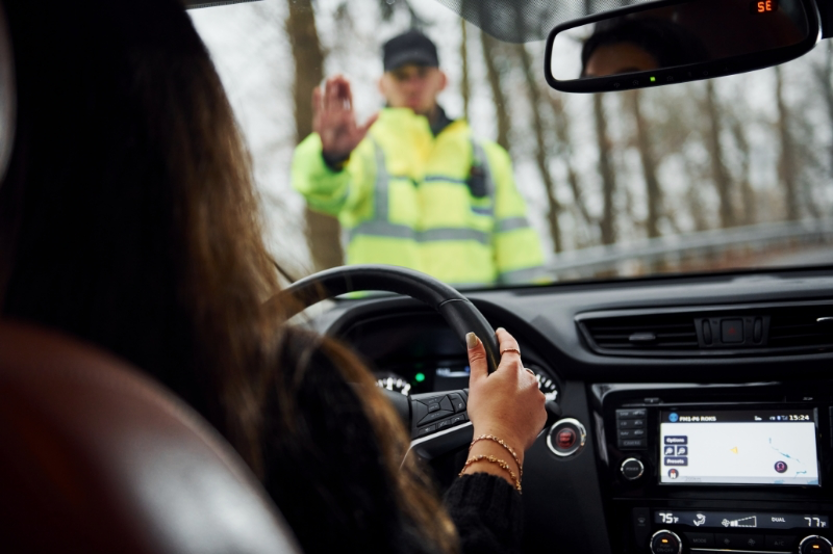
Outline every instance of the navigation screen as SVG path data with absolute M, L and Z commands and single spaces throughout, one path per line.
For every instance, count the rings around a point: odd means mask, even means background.
M 768 411 L 714 411 L 664 410 L 660 412 L 660 483 L 669 485 L 714 484 L 750 484 L 819 486 L 815 410 Z

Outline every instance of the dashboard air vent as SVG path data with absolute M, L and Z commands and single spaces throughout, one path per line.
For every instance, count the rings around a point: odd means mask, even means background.
M 815 305 L 808 306 L 784 307 L 773 309 L 769 333 L 769 349 L 774 350 L 787 351 L 811 349 L 826 350 L 833 349 L 833 306 Z
M 698 350 L 698 339 L 693 315 L 658 314 L 656 315 L 615 317 L 588 319 L 581 322 L 588 337 L 599 350 L 610 351 L 688 351 Z
M 598 311 L 576 315 L 576 322 L 587 346 L 597 354 L 613 356 L 692 358 L 738 356 L 763 356 L 833 352 L 833 300 L 807 301 L 670 308 Z

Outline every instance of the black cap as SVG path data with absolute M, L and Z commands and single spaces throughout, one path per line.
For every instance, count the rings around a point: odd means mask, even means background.
M 416 30 L 412 29 L 387 41 L 383 47 L 383 62 L 385 71 L 391 71 L 407 64 L 413 64 L 431 67 L 439 67 L 439 61 L 436 46 L 426 35 Z

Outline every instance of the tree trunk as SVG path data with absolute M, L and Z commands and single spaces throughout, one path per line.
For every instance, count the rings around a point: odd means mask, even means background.
M 797 167 L 792 138 L 788 125 L 789 119 L 789 114 L 783 99 L 781 69 L 776 65 L 775 69 L 776 85 L 776 101 L 778 112 L 777 128 L 781 145 L 781 150 L 778 168 L 779 181 L 784 188 L 786 212 L 786 218 L 790 221 L 798 220 L 799 216 L 797 175 Z
M 598 165 L 603 187 L 603 215 L 600 222 L 600 228 L 603 245 L 611 245 L 615 243 L 616 237 L 614 221 L 615 215 L 615 209 L 613 203 L 616 186 L 612 162 L 612 155 L 611 142 L 608 136 L 602 94 L 593 94 L 593 104 L 597 143 L 599 157 Z
M 461 41 L 460 52 L 462 72 L 461 77 L 461 94 L 463 101 L 463 118 L 469 121 L 470 84 L 468 57 L 467 32 L 467 23 L 464 18 L 460 18 L 461 36 Z
M 646 197 L 648 212 L 646 223 L 647 236 L 651 238 L 660 237 L 659 225 L 662 205 L 661 188 L 656 173 L 657 165 L 650 141 L 647 125 L 641 112 L 640 101 L 641 94 L 638 89 L 627 93 L 635 123 L 636 141 L 640 156 L 646 188 Z
M 558 220 L 561 207 L 557 199 L 555 184 L 549 169 L 549 163 L 545 135 L 545 127 L 541 112 L 541 92 L 533 70 L 531 57 L 524 44 L 517 44 L 516 48 L 523 70 L 527 86 L 532 115 L 532 124 L 536 141 L 535 159 L 546 190 L 548 203 L 548 221 L 555 252 L 559 254 L 563 249 L 562 238 Z
M 731 129 L 738 149 L 740 154 L 740 172 L 741 178 L 740 182 L 742 199 L 744 208 L 743 215 L 743 223 L 746 225 L 751 225 L 757 222 L 757 201 L 755 192 L 751 185 L 750 168 L 751 149 L 741 122 L 734 117 L 731 124 Z
M 821 66 L 816 66 L 815 71 L 822 93 L 822 97 L 826 107 L 829 121 L 828 125 L 833 129 L 833 47 L 828 45 L 824 60 Z M 831 147 L 830 156 L 831 157 L 829 170 L 833 175 L 833 147 Z
M 567 180 L 573 195 L 575 205 L 582 218 L 588 226 L 595 224 L 595 219 L 589 212 L 584 201 L 579 179 L 572 162 L 572 145 L 570 135 L 570 120 L 564 106 L 559 93 L 551 92 L 547 97 L 554 116 L 555 123 L 554 127 L 558 145 L 556 153 L 566 168 L 567 174 Z
M 499 56 L 499 45 L 498 41 L 486 33 L 481 30 L 480 34 L 484 59 L 487 71 L 487 76 L 491 90 L 496 112 L 497 125 L 498 129 L 497 138 L 496 142 L 509 152 L 509 142 L 510 122 L 506 107 L 507 105 L 501 84 L 501 75 L 495 61 Z
M 295 66 L 293 90 L 294 112 L 296 131 L 296 142 L 299 142 L 312 132 L 312 91 L 323 79 L 324 54 L 318 36 L 311 0 L 287 0 L 289 12 L 286 22 L 286 30 L 290 43 Z M 306 207 L 305 214 L 306 225 L 305 233 L 313 264 L 316 271 L 343 264 L 343 253 L 341 248 L 339 223 L 335 218 L 315 212 Z
M 720 204 L 720 212 L 721 228 L 736 226 L 736 217 L 732 199 L 732 186 L 731 179 L 723 161 L 723 152 L 720 142 L 720 110 L 715 95 L 712 82 L 706 81 L 706 93 L 707 123 L 708 127 L 706 144 L 710 154 L 712 178 L 718 193 Z

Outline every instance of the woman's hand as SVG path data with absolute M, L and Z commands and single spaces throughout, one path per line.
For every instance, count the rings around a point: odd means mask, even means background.
M 474 429 L 475 440 L 484 434 L 499 438 L 514 450 L 517 460 L 503 446 L 492 440 L 480 440 L 472 447 L 471 456 L 481 454 L 492 455 L 507 462 L 511 466 L 517 466 L 516 474 L 520 475 L 524 451 L 530 447 L 546 422 L 545 395 L 539 390 L 536 375 L 523 367 L 517 341 L 505 330 L 501 328 L 496 331 L 501 357 L 500 363 L 495 373 L 489 374 L 486 355 L 482 342 L 471 334 L 467 335 L 469 360 L 471 369 L 467 410 Z M 495 464 L 484 461 L 473 464 L 464 473 L 480 471 L 503 476 L 511 483 L 508 473 Z

